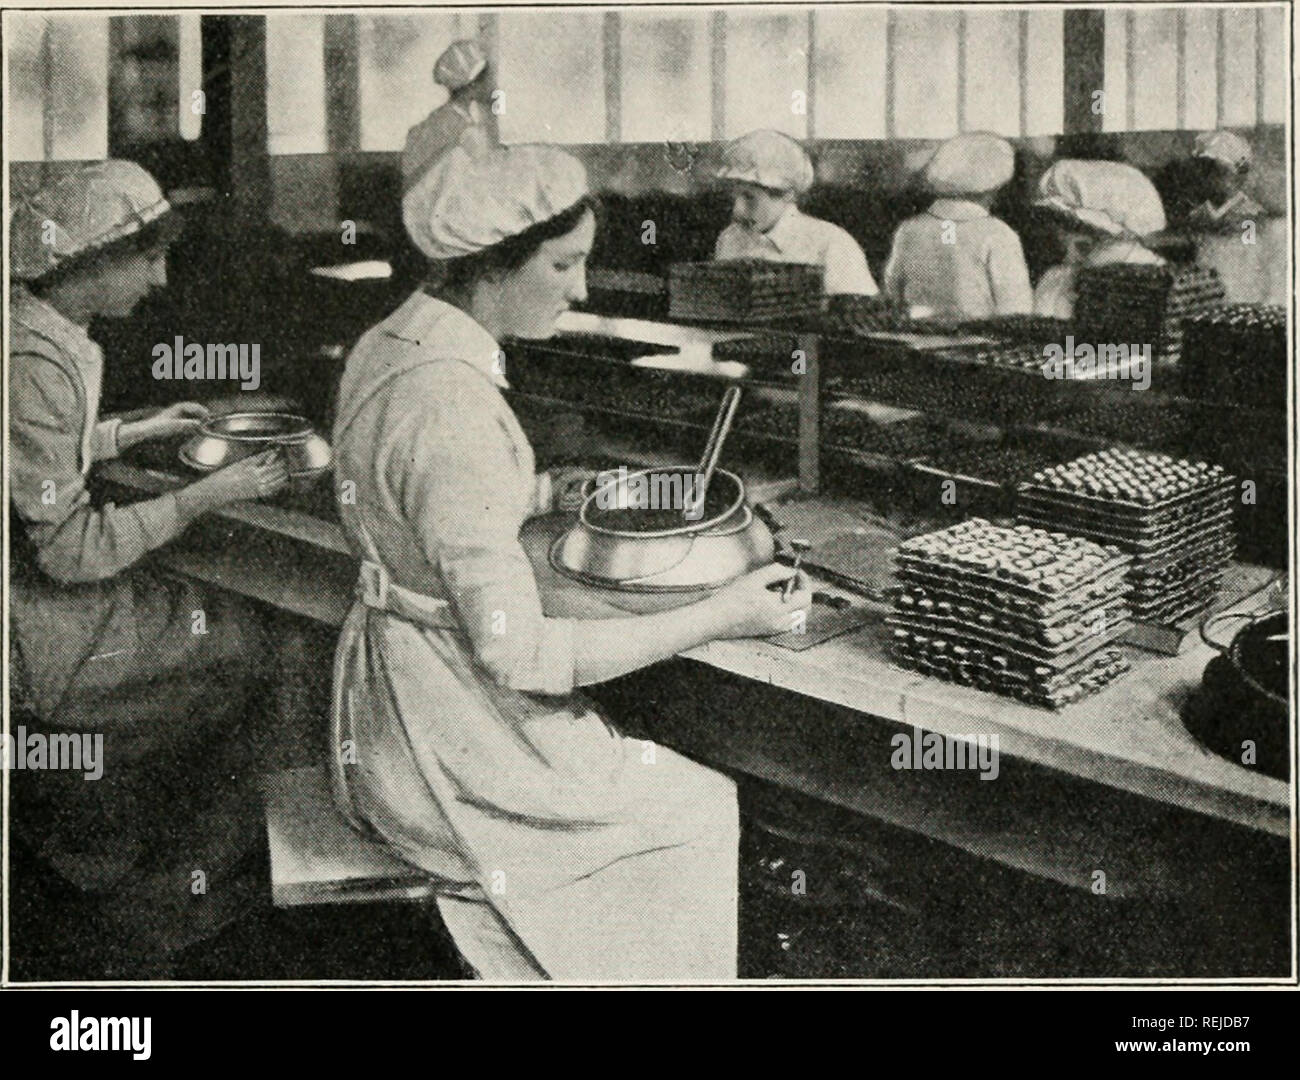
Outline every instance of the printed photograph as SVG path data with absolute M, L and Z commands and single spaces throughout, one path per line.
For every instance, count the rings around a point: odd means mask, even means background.
M 3 984 L 746 986 L 1295 983 L 1295 858 L 1293 4 L 957 4 L 850 3 L 12 9 L 3 11 L 5 644 Z M 101 1030 L 72 1012 L 52 1049 L 146 1048 L 149 1031 Z

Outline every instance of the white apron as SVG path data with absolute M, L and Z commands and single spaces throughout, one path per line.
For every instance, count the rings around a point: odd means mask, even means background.
M 363 563 L 362 588 L 343 628 L 336 655 L 333 708 L 336 795 L 345 814 L 445 884 L 447 893 L 489 902 L 541 971 L 559 980 L 715 980 L 735 978 L 738 820 L 733 782 L 672 752 L 620 736 L 581 692 L 527 693 L 501 685 L 485 670 L 451 589 L 435 585 L 440 573 L 428 565 L 386 566 L 380 547 L 395 551 L 422 522 L 399 519 L 392 508 L 407 486 L 439 480 L 420 473 L 447 458 L 437 426 L 372 475 L 366 460 L 386 458 L 397 434 L 455 393 L 478 406 L 458 405 L 451 442 L 469 442 L 461 467 L 472 472 L 494 456 L 484 440 L 509 440 L 510 475 L 484 475 L 485 499 L 512 499 L 513 544 L 534 500 L 533 456 L 526 439 L 478 356 L 450 360 L 460 343 L 487 336 L 459 310 L 419 294 L 359 342 L 343 381 L 334 441 L 339 450 L 337 482 L 356 481 L 357 505 L 342 507 L 345 529 Z M 422 576 L 428 584 L 416 591 L 396 582 Z

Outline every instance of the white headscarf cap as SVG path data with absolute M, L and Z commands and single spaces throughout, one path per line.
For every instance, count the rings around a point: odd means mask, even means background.
M 787 135 L 771 129 L 760 129 L 744 135 L 727 146 L 717 176 L 722 180 L 752 183 L 769 189 L 801 195 L 811 189 L 814 179 L 814 169 L 807 153 L 797 141 Z
M 110 159 L 81 166 L 18 202 L 10 218 L 11 275 L 18 279 L 34 280 L 73 258 L 136 233 L 171 209 L 157 181 L 137 163 L 118 159 Z
M 1010 181 L 1014 173 L 1015 162 L 1014 149 L 1007 140 L 991 133 L 973 132 L 958 135 L 940 145 L 925 167 L 925 178 L 930 189 L 937 195 L 977 195 L 993 191 Z
M 403 198 L 403 222 L 413 242 L 430 260 L 448 260 L 479 252 L 573 208 L 589 191 L 585 169 L 579 161 L 558 147 L 546 145 L 522 145 L 489 148 L 464 141 L 441 156 Z
M 1161 199 L 1153 183 L 1138 169 L 1126 163 L 1096 160 L 1064 159 L 1054 163 L 1040 178 L 1037 205 L 1051 208 L 1112 236 L 1131 235 L 1145 238 L 1166 228 L 1166 219 Z
M 476 40 L 461 40 L 453 43 L 441 54 L 435 64 L 433 75 L 436 83 L 452 91 L 459 89 L 467 85 L 480 75 L 487 66 L 487 57 L 481 45 Z

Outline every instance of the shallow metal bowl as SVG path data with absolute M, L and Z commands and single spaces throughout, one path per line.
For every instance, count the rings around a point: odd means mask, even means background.
M 324 472 L 333 461 L 329 442 L 317 432 L 306 418 L 287 413 L 265 412 L 241 412 L 212 418 L 204 422 L 197 433 L 180 448 L 182 462 L 199 471 L 211 472 L 269 449 L 278 449 L 283 453 L 290 473 L 293 477 L 311 476 Z

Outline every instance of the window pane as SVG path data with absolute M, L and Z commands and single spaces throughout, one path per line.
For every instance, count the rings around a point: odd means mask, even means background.
M 945 138 L 957 133 L 957 96 L 958 14 L 952 11 L 913 11 L 895 9 L 894 59 L 895 99 L 894 135 L 903 138 Z
M 327 150 L 324 56 L 324 16 L 317 14 L 271 14 L 266 16 L 268 148 L 271 154 L 323 153 Z
M 362 150 L 391 151 L 403 149 L 407 130 L 448 98 L 445 89 L 433 82 L 432 71 L 437 58 L 457 36 L 457 16 L 443 13 L 425 13 L 410 15 L 357 16 L 359 45 L 360 146 Z
M 51 85 L 54 126 L 53 158 L 57 160 L 103 159 L 107 157 L 108 110 L 108 23 L 106 17 L 51 16 L 49 22 L 50 42 L 54 74 Z
M 678 14 L 639 13 L 626 9 L 620 14 L 621 100 L 622 139 L 627 142 L 706 141 L 711 138 L 711 54 L 707 15 L 702 13 Z
M 1216 60 L 1217 50 L 1217 16 L 1214 10 L 1200 10 L 1189 8 L 1183 10 L 1185 34 L 1184 97 L 1184 127 L 1190 130 L 1212 130 L 1217 124 Z
M 1224 126 L 1248 126 L 1256 124 L 1255 11 L 1228 8 L 1220 10 L 1224 28 L 1224 69 L 1222 115 L 1221 121 Z
M 1263 115 L 1259 118 L 1262 123 L 1284 123 L 1286 119 L 1288 85 L 1289 81 L 1287 66 L 1287 14 L 1284 9 L 1273 7 L 1261 11 L 1263 35 L 1260 46 L 1263 50 Z
M 733 138 L 758 128 L 772 128 L 801 139 L 807 135 L 806 95 L 807 89 L 807 14 L 747 14 L 728 14 L 726 25 L 725 126 L 727 137 Z
M 1122 131 L 1127 129 L 1127 11 L 1121 7 L 1104 11 L 1104 100 L 1103 131 Z
M 179 118 L 179 129 L 182 137 L 191 141 L 197 139 L 201 133 L 202 111 L 195 112 L 196 103 L 195 92 L 203 90 L 200 16 L 196 14 L 183 14 L 178 16 L 179 28 L 178 56 Z M 199 99 L 203 108 L 206 103 Z
M 1177 11 L 1170 9 L 1140 10 L 1135 13 L 1134 61 L 1140 76 L 1131 90 L 1134 97 L 1135 125 L 1138 130 L 1167 130 L 1177 127 Z
M 879 10 L 837 11 L 824 7 L 816 12 L 815 65 L 816 69 L 814 135 L 819 138 L 868 139 L 886 136 L 886 13 Z
M 43 136 L 44 114 L 42 44 L 47 21 L 45 16 L 22 13 L 8 13 L 4 22 L 5 43 L 9 68 L 9 94 L 4 117 L 9 155 L 14 161 L 39 161 L 44 159 Z
M 1015 11 L 988 11 L 968 10 L 965 17 L 967 30 L 965 128 L 972 131 L 983 130 L 1016 137 L 1020 132 L 1019 16 Z
M 500 60 L 499 85 L 504 92 L 503 110 L 498 118 L 501 142 L 600 143 L 605 139 L 605 117 L 603 19 L 601 14 L 562 12 L 535 13 L 510 11 L 499 14 L 498 47 Z
M 1028 36 L 1026 47 L 1028 61 L 1026 76 L 1026 136 L 1059 134 L 1064 131 L 1064 34 L 1063 13 L 1057 9 L 1027 12 Z

